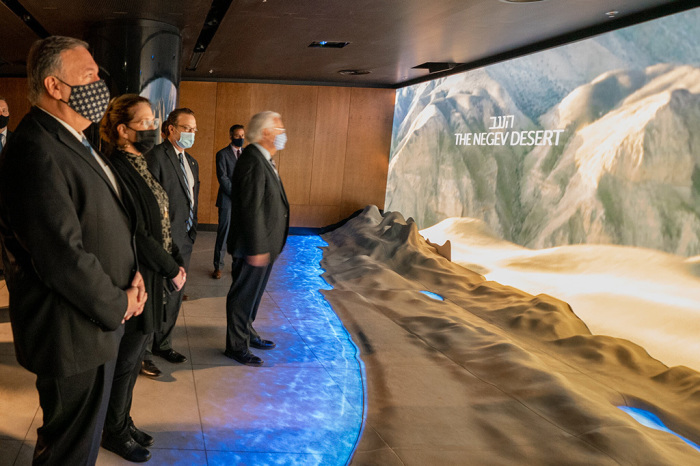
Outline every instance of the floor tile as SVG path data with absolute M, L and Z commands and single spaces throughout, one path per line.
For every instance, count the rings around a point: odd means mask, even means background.
M 204 449 L 199 411 L 197 405 L 198 400 L 195 388 L 192 368 L 188 363 L 176 365 L 158 361 L 158 367 L 168 375 L 155 379 L 139 376 L 134 390 L 132 416 L 137 427 L 154 436 L 157 447 L 171 449 Z
M 23 442 L 20 440 L 0 439 L 0 452 L 3 454 L 0 454 L 0 466 L 13 466 L 20 452 Z
M 208 466 L 207 453 L 203 450 L 198 450 L 176 449 L 170 450 L 150 447 L 151 459 L 146 463 L 150 466 Z M 125 466 L 134 464 L 107 450 L 101 448 L 96 466 Z
M 323 368 L 299 368 L 295 367 L 255 368 L 238 366 L 234 367 L 212 367 L 195 372 L 203 426 L 208 450 L 262 452 L 298 452 L 318 454 L 327 454 L 341 449 L 350 450 L 356 438 L 348 434 L 353 431 L 358 432 L 361 422 L 361 412 L 348 405 L 336 383 Z

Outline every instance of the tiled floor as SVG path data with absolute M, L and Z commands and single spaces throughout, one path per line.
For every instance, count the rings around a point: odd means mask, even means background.
M 256 328 L 263 337 L 275 340 L 277 349 L 255 352 L 266 361 L 261 369 L 243 366 L 223 356 L 225 329 L 225 297 L 230 284 L 230 274 L 218 281 L 211 279 L 214 233 L 201 231 L 196 242 L 186 289 L 190 299 L 184 303 L 175 333 L 174 348 L 188 356 L 189 361 L 181 365 L 170 364 L 156 357 L 156 362 L 165 374 L 157 379 L 140 377 L 136 385 L 132 415 L 137 425 L 154 436 L 156 441 L 149 464 L 178 464 L 189 465 L 344 464 L 351 455 L 361 433 L 364 406 L 363 369 L 356 356 L 356 349 L 337 317 L 317 290 L 330 287 L 319 277 L 322 239 L 314 236 L 291 236 L 285 251 L 276 264 L 256 321 Z M 41 417 L 33 375 L 17 365 L 14 357 L 8 313 L 4 309 L 0 314 L 0 465 L 29 465 Z M 101 449 L 97 465 L 130 464 L 111 452 Z

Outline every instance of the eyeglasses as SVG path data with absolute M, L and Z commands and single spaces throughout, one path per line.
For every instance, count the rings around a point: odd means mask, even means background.
M 281 131 L 281 133 L 285 133 L 286 131 L 286 129 L 284 128 L 274 127 L 276 128 L 271 128 L 275 130 Z
M 183 129 L 184 131 L 190 133 L 188 132 L 194 133 L 198 131 L 199 130 L 195 127 L 192 127 L 180 125 L 174 125 L 176 126 Z
M 130 122 L 134 127 L 130 129 L 141 130 L 156 129 L 160 127 L 160 119 L 156 118 L 151 120 L 143 120 L 136 122 Z

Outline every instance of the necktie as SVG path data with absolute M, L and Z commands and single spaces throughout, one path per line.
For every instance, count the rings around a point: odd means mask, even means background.
M 272 159 L 270 159 L 270 163 L 273 168 L 274 171 L 278 178 L 279 180 L 279 173 L 276 166 L 275 161 Z
M 193 217 L 192 200 L 190 194 L 190 187 L 187 172 L 185 165 L 184 153 L 179 153 L 179 158 L 181 170 L 182 170 L 186 188 L 187 200 L 188 198 L 189 212 L 188 217 L 186 221 L 186 231 L 188 232 L 192 228 L 193 222 Z
M 1 152 L 4 146 L 4 142 L 5 136 L 4 134 L 0 134 L 0 152 Z

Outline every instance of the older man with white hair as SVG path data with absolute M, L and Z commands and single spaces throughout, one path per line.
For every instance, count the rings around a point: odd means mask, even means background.
M 254 115 L 248 125 L 248 138 L 250 143 L 243 151 L 237 162 L 232 178 L 231 218 L 227 249 L 232 255 L 232 284 L 227 296 L 227 331 L 225 355 L 245 365 L 261 366 L 264 362 L 250 351 L 250 347 L 266 350 L 274 348 L 276 343 L 261 338 L 252 326 L 274 262 L 284 248 L 289 228 L 289 204 L 273 157 L 286 146 L 286 131 L 279 113 L 267 111 Z

